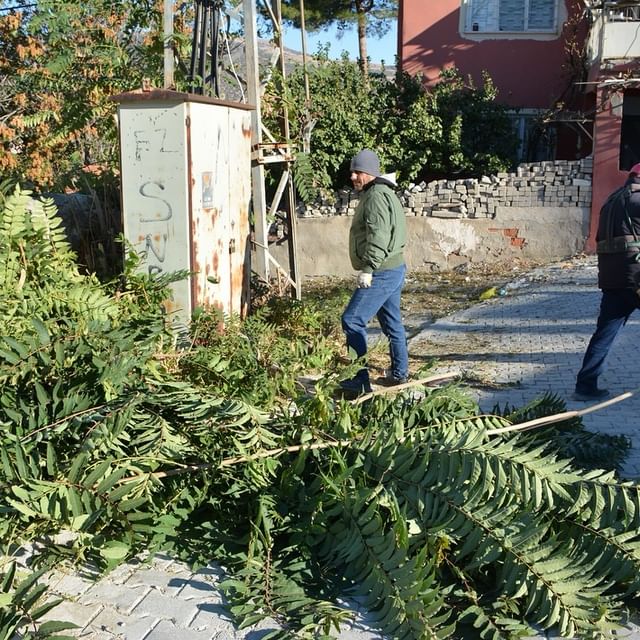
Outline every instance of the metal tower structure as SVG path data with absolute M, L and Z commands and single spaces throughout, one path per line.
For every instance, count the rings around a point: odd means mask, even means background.
M 293 187 L 292 168 L 294 157 L 290 142 L 289 120 L 286 105 L 282 103 L 281 117 L 282 127 L 280 141 L 263 126 L 261 114 L 261 84 L 259 70 L 256 0 L 243 0 L 247 81 L 249 102 L 255 106 L 252 125 L 252 143 L 253 147 L 252 168 L 253 206 L 255 222 L 255 238 L 256 272 L 268 282 L 272 266 L 285 275 L 296 298 L 301 299 L 301 288 L 298 276 L 296 252 L 297 241 L 295 192 Z M 289 271 L 284 270 L 271 255 L 268 248 L 268 218 L 274 219 L 284 196 L 287 203 L 285 208 L 289 255 Z M 278 62 L 281 78 L 286 79 L 283 37 L 281 0 L 259 0 L 271 22 L 276 44 L 279 50 Z M 271 204 L 267 203 L 265 183 L 265 167 L 275 163 L 282 166 L 282 174 Z
M 241 0 L 244 17 L 245 59 L 248 103 L 254 107 L 252 114 L 252 198 L 254 225 L 254 253 L 253 270 L 267 283 L 284 280 L 294 297 L 301 299 L 301 287 L 298 276 L 296 249 L 297 243 L 295 190 L 293 185 L 292 170 L 295 157 L 291 144 L 288 112 L 283 100 L 280 115 L 281 129 L 277 134 L 268 130 L 263 124 L 261 110 L 262 85 L 260 75 L 257 29 L 259 2 L 263 19 L 270 21 L 278 53 L 277 63 L 283 82 L 286 77 L 283 37 L 281 0 Z M 195 0 L 195 12 L 190 73 L 191 92 L 219 97 L 219 49 L 218 44 L 224 0 Z M 289 263 L 287 270 L 269 252 L 269 221 L 279 217 L 283 218 L 286 229 Z M 280 178 L 272 199 L 268 202 L 266 184 L 266 171 L 268 167 L 278 167 L 281 171 Z M 172 10 L 173 0 L 165 0 L 165 47 L 170 40 L 172 24 L 166 13 Z M 165 86 L 173 80 L 173 69 L 165 48 Z

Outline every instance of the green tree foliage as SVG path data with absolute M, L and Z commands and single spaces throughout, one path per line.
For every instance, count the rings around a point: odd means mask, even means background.
M 344 31 L 355 22 L 358 36 L 360 65 L 366 79 L 368 72 L 367 39 L 370 35 L 374 37 L 381 37 L 388 32 L 398 12 L 398 0 L 305 0 L 305 26 L 312 31 L 326 29 L 335 24 L 339 34 Z M 299 28 L 301 24 L 300 7 L 299 0 L 284 0 L 282 4 L 283 19 L 290 22 Z
M 564 439 L 561 449 L 577 457 L 573 463 L 561 456 L 555 442 L 559 427 L 543 436 L 502 432 L 517 417 L 533 418 L 560 408 L 552 397 L 529 407 L 483 415 L 458 386 L 425 387 L 420 394 L 379 394 L 350 403 L 330 397 L 339 371 L 329 340 L 333 329 L 300 302 L 289 311 L 280 302 L 245 324 L 228 318 L 228 332 L 219 333 L 217 320 L 204 314 L 193 324 L 191 344 L 176 351 L 160 307 L 168 282 L 128 271 L 113 290 L 74 270 L 51 203 L 37 202 L 19 190 L 7 198 L 0 215 L 0 300 L 3 312 L 0 345 L 0 540 L 4 554 L 10 556 L 23 541 L 37 538 L 45 548 L 36 561 L 44 565 L 56 558 L 93 559 L 108 569 L 140 549 L 162 549 L 197 562 L 219 560 L 229 571 L 224 585 L 234 617 L 244 627 L 269 615 L 281 625 L 270 637 L 328 638 L 349 615 L 335 603 L 338 594 L 358 595 L 369 610 L 372 623 L 389 637 L 416 639 L 454 636 L 497 638 L 529 634 L 531 623 L 566 637 L 605 637 L 619 618 L 626 598 L 637 596 L 640 585 L 640 486 L 617 481 L 615 472 L 579 466 L 589 433 L 580 444 Z M 11 616 L 23 606 L 12 590 L 12 569 L 3 572 L 0 598 Z M 314 370 L 321 375 L 313 395 L 297 384 L 301 374 Z M 45 542 L 64 529 L 66 542 Z M 582 430 L 574 421 L 563 428 L 575 434 Z
M 397 160 L 394 151 L 402 147 L 401 140 L 403 129 L 401 107 L 396 105 L 396 91 L 394 85 L 382 76 L 371 77 L 368 88 L 356 65 L 345 57 L 335 62 L 321 57 L 316 64 L 309 66 L 309 83 L 311 103 L 307 105 L 304 98 L 304 75 L 301 67 L 296 67 L 288 77 L 286 98 L 292 129 L 292 136 L 298 140 L 303 139 L 306 130 L 311 128 L 311 148 L 310 161 L 315 177 L 316 189 L 331 189 L 348 184 L 348 162 L 351 156 L 364 146 L 378 149 L 382 162 L 388 166 L 391 160 Z M 268 120 L 278 113 L 279 96 L 269 94 L 265 100 L 264 116 Z
M 304 69 L 297 67 L 288 76 L 285 97 L 291 121 L 293 140 L 303 141 L 310 129 L 310 153 L 302 157 L 297 178 L 298 191 L 307 203 L 324 190 L 336 189 L 348 184 L 348 161 L 362 147 L 376 149 L 387 172 L 395 171 L 398 183 L 402 185 L 421 177 L 433 178 L 490 174 L 511 168 L 517 146 L 517 139 L 505 107 L 496 102 L 497 94 L 488 76 L 480 90 L 463 80 L 456 69 L 444 73 L 440 82 L 431 90 L 424 90 L 420 78 L 398 72 L 393 80 L 382 74 L 372 75 L 366 83 L 355 65 L 345 57 L 335 62 L 320 54 L 314 64 L 307 66 L 310 102 L 305 101 Z M 267 120 L 277 113 L 278 95 L 266 95 L 264 115 Z
M 508 170 L 515 161 L 518 142 L 506 106 L 499 104 L 497 91 L 488 73 L 483 73 L 483 83 L 481 87 L 475 87 L 471 79 L 465 80 L 457 69 L 453 68 L 442 72 L 439 83 L 429 92 L 430 111 L 437 114 L 441 121 L 443 134 L 441 138 L 433 141 L 433 157 L 429 172 L 439 177 L 474 176 Z
M 162 66 L 161 2 L 125 0 L 39 0 L 25 5 L 25 9 L 0 12 L 0 145 L 0 168 L 3 178 L 30 184 L 39 189 L 86 188 L 84 177 L 100 174 L 116 177 L 118 162 L 114 94 L 139 88 L 144 77 L 159 86 Z M 336 188 L 348 183 L 347 158 L 364 146 L 375 147 L 389 171 L 396 171 L 400 182 L 407 182 L 425 174 L 437 176 L 489 174 L 507 166 L 513 147 L 507 117 L 496 101 L 496 93 L 488 78 L 480 90 L 464 82 L 456 72 L 448 72 L 433 92 L 423 92 L 419 79 L 400 74 L 393 81 L 381 75 L 363 76 L 355 65 L 346 60 L 330 61 L 322 55 L 309 67 L 311 103 L 305 101 L 303 70 L 296 68 L 284 89 L 276 77 L 262 107 L 273 130 L 279 130 L 277 101 L 286 99 L 294 128 L 294 139 L 300 141 L 311 135 L 312 151 L 307 163 L 301 161 L 297 183 L 304 200 L 313 199 L 319 190 Z M 176 48 L 187 44 L 192 8 L 181 7 L 176 13 Z M 387 16 L 393 6 L 378 2 L 369 7 L 371 15 Z M 353 15 L 353 6 L 345 3 L 346 16 Z M 311 15 L 322 7 L 310 4 Z

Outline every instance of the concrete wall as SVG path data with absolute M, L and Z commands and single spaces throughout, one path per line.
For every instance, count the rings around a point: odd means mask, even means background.
M 477 179 L 441 180 L 408 187 L 397 192 L 407 214 L 408 240 L 405 254 L 409 270 L 450 270 L 466 262 L 480 263 L 501 262 L 518 259 L 547 262 L 564 258 L 583 251 L 588 234 L 592 191 L 592 160 L 587 158 L 576 161 L 549 161 L 520 165 L 515 172 Z M 358 192 L 347 189 L 338 193 L 336 200 L 300 209 L 298 219 L 298 268 L 301 276 L 345 276 L 353 272 L 348 255 L 348 233 L 359 196 Z M 271 255 L 288 271 L 288 255 L 286 241 L 270 244 Z
M 465 262 L 486 263 L 523 259 L 548 262 L 564 258 L 582 251 L 588 232 L 590 211 L 588 207 L 526 207 L 522 208 L 498 207 L 495 219 L 445 219 L 423 216 L 407 216 L 407 246 L 405 254 L 409 270 L 450 270 Z M 353 273 L 348 254 L 348 235 L 352 218 L 348 216 L 299 218 L 297 255 L 299 273 L 302 278 L 313 276 L 346 276 Z M 282 266 L 289 265 L 285 241 L 270 245 L 271 253 Z

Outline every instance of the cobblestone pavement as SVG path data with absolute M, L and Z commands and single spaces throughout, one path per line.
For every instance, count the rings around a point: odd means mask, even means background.
M 595 326 L 600 296 L 595 284 L 597 272 L 593 258 L 577 258 L 530 272 L 511 283 L 505 296 L 491 299 L 429 325 L 410 340 L 410 352 L 427 362 L 437 356 L 438 363 L 433 372 L 457 371 L 490 384 L 470 386 L 482 408 L 489 411 L 496 403 L 520 406 L 550 390 L 568 400 L 568 409 L 585 408 L 585 404 L 571 401 L 575 377 L 588 341 Z M 50 581 L 51 591 L 68 599 L 48 617 L 72 621 L 80 626 L 75 636 L 92 640 L 225 640 L 244 638 L 258 640 L 271 628 L 269 624 L 243 631 L 236 631 L 223 608 L 221 595 L 216 585 L 221 571 L 213 565 L 193 573 L 185 564 L 163 556 L 155 556 L 147 563 L 127 563 L 99 581 L 90 575 L 57 573 Z M 637 318 L 632 317 L 614 346 L 601 384 L 615 395 L 634 390 L 638 383 L 635 361 L 640 339 L 640 312 Z M 640 415 L 640 396 L 635 396 L 583 417 L 586 428 L 612 434 L 626 434 L 636 446 L 639 441 L 636 424 Z M 366 628 L 366 617 L 360 614 L 353 625 L 338 636 L 343 640 L 375 640 L 380 636 Z M 630 478 L 640 478 L 640 449 L 633 447 L 623 472 Z M 631 640 L 640 640 L 640 627 L 631 624 L 618 635 Z M 541 634 L 538 639 L 554 637 Z
M 61 596 L 67 599 L 47 615 L 49 619 L 71 621 L 79 626 L 68 635 L 91 640 L 257 640 L 276 627 L 267 621 L 256 627 L 241 631 L 235 628 L 223 606 L 222 595 L 217 585 L 223 574 L 219 567 L 211 565 L 194 572 L 185 564 L 163 555 L 156 555 L 146 561 L 132 562 L 122 565 L 98 581 L 89 571 L 86 575 L 57 571 L 49 580 L 49 594 Z M 379 640 L 379 635 L 367 629 L 356 607 L 352 606 L 357 616 L 351 626 L 342 630 L 340 640 Z

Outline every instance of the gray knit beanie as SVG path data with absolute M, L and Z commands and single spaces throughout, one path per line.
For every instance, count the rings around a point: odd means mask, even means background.
M 365 173 L 378 178 L 381 175 L 379 158 L 374 152 L 368 149 L 363 149 L 352 158 L 350 166 L 350 171 L 357 171 Z

